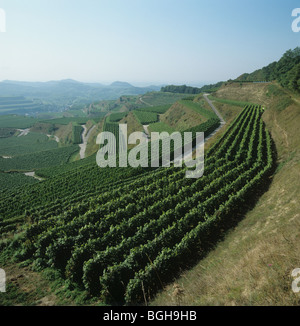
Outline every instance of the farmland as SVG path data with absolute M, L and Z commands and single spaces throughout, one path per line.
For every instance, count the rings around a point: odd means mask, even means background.
M 195 258 L 190 252 L 204 250 L 209 237 L 217 237 L 222 228 L 233 222 L 229 217 L 242 213 L 245 208 L 242 204 L 246 197 L 254 196 L 261 184 L 265 183 L 273 168 L 272 140 L 261 119 L 262 111 L 259 106 L 247 106 L 227 130 L 223 137 L 206 153 L 206 167 L 204 177 L 196 180 L 185 179 L 185 168 L 172 168 L 144 171 L 132 178 L 128 169 L 127 179 L 121 178 L 118 183 L 108 185 L 109 179 L 100 185 L 101 194 L 96 195 L 88 191 L 78 198 L 72 187 L 72 173 L 67 179 L 65 186 L 60 176 L 59 191 L 73 190 L 69 195 L 69 199 L 57 197 L 57 205 L 43 203 L 41 207 L 37 202 L 26 209 L 26 216 L 31 218 L 31 223 L 23 228 L 23 232 L 16 245 L 20 247 L 17 255 L 18 259 L 33 263 L 38 271 L 49 267 L 58 270 L 70 283 L 107 303 L 121 303 L 134 304 L 143 302 L 145 292 L 148 300 L 161 288 L 161 282 L 168 282 L 180 271 L 173 266 L 184 268 Z M 2 201 L 0 209 L 7 212 L 1 227 L 7 232 L 15 227 L 17 207 Z M 118 124 L 107 124 L 103 129 L 112 131 Z M 109 176 L 116 181 L 117 172 L 122 170 L 117 169 Z M 19 201 L 17 206 L 21 208 L 25 203 Z M 91 173 L 85 173 L 85 178 Z M 8 218 L 12 213 L 13 219 Z
M 138 111 L 134 111 L 134 113 L 139 122 L 143 125 L 147 125 L 151 123 L 155 123 L 158 122 L 158 114 L 154 112 Z
M 63 147 L 49 150 L 36 152 L 34 153 L 18 155 L 10 159 L 0 158 L 0 165 L 2 170 L 7 171 L 26 171 L 49 167 L 56 166 L 69 162 L 70 157 L 74 154 L 79 151 L 79 147 L 76 145 L 71 146 Z
M 143 131 L 143 124 L 149 124 L 148 130 L 161 132 L 188 131 L 197 132 L 204 131 L 206 139 L 219 127 L 220 122 L 201 94 L 194 97 L 181 97 L 173 103 L 155 106 L 146 105 L 146 97 L 141 97 L 145 102 L 143 106 L 122 111 L 114 110 L 104 111 L 98 121 L 89 117 L 59 117 L 55 119 L 34 119 L 15 116 L 5 116 L 11 128 L 3 128 L 3 136 L 0 140 L 1 187 L 0 212 L 1 252 L 0 259 L 13 270 L 30 270 L 40 277 L 51 275 L 51 280 L 63 285 L 59 297 L 68 296 L 68 303 L 122 305 L 142 305 L 152 302 L 170 302 L 162 295 L 183 272 L 189 273 L 192 266 L 205 265 L 205 256 L 214 249 L 234 226 L 238 225 L 245 215 L 249 214 L 271 183 L 276 169 L 276 152 L 271 135 L 264 122 L 270 112 L 264 109 L 277 93 L 263 97 L 262 106 L 255 104 L 255 96 L 235 94 L 236 85 L 227 88 L 228 98 L 222 87 L 211 99 L 228 122 L 206 145 L 204 176 L 198 179 L 186 179 L 187 168 L 131 168 L 99 168 L 96 164 L 96 150 L 84 160 L 77 160 L 82 133 L 82 123 L 87 123 L 87 128 L 95 125 L 98 131 L 110 131 L 115 137 L 119 148 L 119 124 L 128 123 L 129 132 Z M 40 180 L 23 174 L 32 170 Z M 293 156 L 282 163 L 278 169 L 293 160 Z M 285 150 L 283 146 L 277 141 L 278 150 Z M 16 128 L 19 124 L 30 131 L 24 133 L 24 128 Z M 9 302 L 14 303 L 13 297 L 8 297 Z M 261 85 L 266 89 L 272 89 L 267 85 Z
M 26 112 L 30 113 L 34 112 L 40 108 L 42 104 L 38 103 L 34 103 L 33 101 L 29 100 L 24 97 L 20 96 L 21 97 L 0 97 L 0 114 L 16 114 Z

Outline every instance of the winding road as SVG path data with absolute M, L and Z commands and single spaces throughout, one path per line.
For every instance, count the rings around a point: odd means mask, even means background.
M 220 120 L 220 126 L 213 132 L 208 136 L 203 140 L 206 141 L 215 135 L 226 123 L 222 116 L 216 108 L 212 102 L 208 97 L 209 94 L 203 94 L 204 98 L 207 102 L 218 117 Z M 190 151 L 183 153 L 183 155 L 179 156 L 174 159 L 175 160 L 173 161 L 178 163 L 182 161 L 188 161 L 192 159 L 193 152 L 198 148 L 196 145 L 195 147 L 190 150 Z M 199 146 L 200 149 L 203 144 L 201 143 L 197 145 Z
M 219 118 L 221 122 L 221 125 L 225 125 L 226 123 L 225 121 L 219 112 L 215 107 L 212 102 L 208 97 L 210 94 L 203 94 L 204 99 L 206 100 L 212 109 Z
M 80 147 L 80 159 L 84 159 L 85 157 L 85 153 L 88 141 L 89 138 L 91 133 L 94 129 L 97 126 L 93 126 L 87 133 L 87 128 L 84 124 L 83 126 L 84 130 L 82 134 L 82 137 L 83 143 L 79 145 Z

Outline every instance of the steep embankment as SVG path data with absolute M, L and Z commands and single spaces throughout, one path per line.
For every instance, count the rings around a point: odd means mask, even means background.
M 293 279 L 291 275 L 293 270 L 300 267 L 300 215 L 299 211 L 300 193 L 300 139 L 299 135 L 300 115 L 300 105 L 299 98 L 273 83 L 271 84 L 233 84 L 222 87 L 214 96 L 221 98 L 258 103 L 265 106 L 264 120 L 273 137 L 278 154 L 278 167 L 268 191 L 262 196 L 255 206 L 245 217 L 208 256 L 190 271 L 185 274 L 156 298 L 153 304 L 168 305 L 176 304 L 187 305 L 300 305 L 300 295 L 293 293 L 291 286 Z
M 197 111 L 198 107 L 200 108 L 200 104 L 189 101 L 178 101 L 170 107 L 170 109 L 164 114 L 160 116 L 160 121 L 175 129 L 179 131 L 183 131 L 187 129 L 198 125 L 206 121 L 207 119 Z M 193 105 L 195 107 L 188 107 Z

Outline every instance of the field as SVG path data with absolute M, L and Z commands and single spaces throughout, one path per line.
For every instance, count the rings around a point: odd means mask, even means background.
M 147 112 L 151 112 L 159 114 L 167 113 L 165 112 L 172 106 L 169 104 L 170 105 L 166 104 L 168 105 L 155 106 L 139 108 L 136 109 L 136 111 L 140 111 L 142 112 L 146 111 Z
M 2 191 L 6 191 L 9 189 L 13 189 L 26 185 L 32 185 L 38 182 L 38 180 L 34 178 L 27 176 L 24 174 L 16 172 L 12 173 L 6 173 L 0 172 L 0 183 L 1 185 L 0 190 L 0 194 Z
M 203 105 L 203 99 L 198 99 L 192 100 L 179 100 L 174 104 L 163 114 L 159 116 L 160 123 L 163 123 L 163 126 L 166 125 L 170 127 L 171 129 L 182 132 L 192 127 L 194 127 L 208 120 L 216 117 L 213 111 L 208 107 L 208 108 Z M 154 128 L 160 128 L 160 124 L 154 125 Z M 150 128 L 152 131 L 153 127 L 151 124 Z
M 21 96 L 19 97 L 0 97 L 0 114 L 15 114 L 27 112 L 33 112 L 37 110 L 42 106 L 40 103 L 36 103 Z
M 65 163 L 69 162 L 72 155 L 79 151 L 79 146 L 75 145 L 70 146 L 58 148 L 27 154 L 17 155 L 10 159 L 7 159 L 0 157 L 0 166 L 3 171 L 29 171 L 49 167 L 54 166 L 58 166 Z
M 93 195 L 90 191 L 78 197 L 70 174 L 65 185 L 61 176 L 57 179 L 60 192 L 64 191 L 64 197 L 59 196 L 56 190 L 57 205 L 31 203 L 26 210 L 26 215 L 31 221 L 30 225 L 25 225 L 15 245 L 20 248 L 16 257 L 29 263 L 33 263 L 36 269 L 54 268 L 75 287 L 81 289 L 107 303 L 141 303 L 152 298 L 161 287 L 162 283 L 168 282 L 196 258 L 191 252 L 206 249 L 208 235 L 218 238 L 222 229 L 232 222 L 229 217 L 241 213 L 245 208 L 241 203 L 247 198 L 255 197 L 259 186 L 266 181 L 272 171 L 273 163 L 272 141 L 261 119 L 262 109 L 257 106 L 249 106 L 244 109 L 224 135 L 207 153 L 205 177 L 195 180 L 185 178 L 185 169 L 175 168 L 142 171 L 140 177 L 134 172 L 135 178 L 130 177 L 130 171 L 127 179 L 119 179 L 119 184 L 100 183 L 100 195 Z M 16 227 L 16 221 L 22 220 L 22 212 L 17 219 L 17 207 L 26 207 L 24 194 L 20 193 L 15 198 L 18 202 L 17 206 L 11 202 L 1 201 L 0 210 L 7 213 L 2 222 L 2 231 L 8 232 Z M 37 184 L 36 192 L 45 183 Z M 69 197 L 74 199 L 66 200 L 66 194 L 71 191 Z M 113 125 L 107 125 L 104 129 L 111 129 Z M 92 177 L 89 172 L 85 177 Z
M 154 112 L 138 111 L 133 111 L 135 116 L 136 116 L 137 120 L 143 125 L 149 125 L 149 124 L 158 122 L 158 114 Z
M 0 262 L 11 275 L 26 274 L 26 279 L 18 281 L 23 286 L 8 285 L 10 293 L 1 301 L 6 304 L 25 303 L 38 304 L 48 297 L 53 304 L 164 305 L 221 305 L 257 303 L 263 304 L 267 296 L 271 302 L 281 302 L 279 296 L 295 304 L 296 298 L 286 296 L 287 277 L 285 264 L 291 268 L 296 264 L 296 239 L 289 237 L 295 248 L 289 249 L 285 239 L 293 230 L 283 218 L 286 212 L 292 225 L 298 214 L 293 196 L 297 197 L 297 182 L 289 176 L 288 168 L 297 176 L 298 142 L 292 136 L 296 131 L 298 106 L 286 107 L 285 97 L 292 96 L 276 86 L 247 84 L 222 87 L 211 98 L 227 123 L 216 135 L 206 143 L 204 177 L 197 179 L 186 179 L 185 174 L 187 168 L 99 168 L 96 164 L 96 152 L 86 159 L 70 163 L 70 159 L 78 152 L 78 146 L 73 144 L 77 135 L 79 143 L 82 130 L 76 119 L 66 123 L 48 124 L 37 122 L 27 136 L 18 137 L 19 131 L 0 140 L 0 155 L 13 158 L 0 158 L 0 169 L 11 173 L 0 172 L 1 187 L 0 212 L 1 253 Z M 201 95 L 191 98 L 181 98 L 173 104 L 167 104 L 161 107 L 147 106 L 124 112 L 114 111 L 96 126 L 98 131 L 111 131 L 119 141 L 119 123 L 128 123 L 129 131 L 143 131 L 142 122 L 149 123 L 149 132 L 204 131 L 207 138 L 219 125 L 219 121 Z M 35 130 L 46 132 L 51 125 L 60 129 L 53 129 L 53 135 L 61 134 L 59 143 Z M 211 286 L 214 281 L 212 275 L 217 275 L 220 285 L 213 294 Z M 268 288 L 272 279 L 277 283 L 276 298 Z M 63 131 L 69 134 L 70 146 L 63 146 Z M 24 171 L 33 171 L 42 181 L 23 175 Z M 159 115 L 160 121 L 155 123 L 150 122 L 150 115 Z M 25 295 L 23 290 L 26 286 L 32 288 L 32 295 Z M 278 238 L 276 228 L 285 233 Z M 37 284 L 30 283 L 28 277 L 37 280 Z M 273 215 L 279 223 L 272 224 Z M 254 104 L 258 98 L 262 106 Z M 274 248 L 280 250 L 280 258 Z M 45 290 L 55 286 L 57 290 Z M 282 198 L 277 204 L 279 193 Z M 284 180 L 289 180 L 288 188 Z M 299 98 L 293 97 L 296 104 Z M 89 121 L 89 127 L 95 122 Z
M 83 140 L 82 137 L 83 130 L 84 130 L 82 126 L 77 124 L 78 123 L 73 123 L 72 126 L 72 143 L 75 144 L 81 144 Z
M 243 219 L 223 237 L 213 250 L 202 259 L 190 270 L 184 273 L 160 293 L 151 304 L 167 306 L 171 305 L 198 306 L 299 306 L 299 295 L 291 292 L 292 272 L 299 264 L 299 211 L 298 207 L 299 197 L 299 154 L 300 146 L 297 128 L 299 124 L 299 96 L 288 92 L 277 84 L 250 84 L 232 84 L 222 88 L 213 96 L 235 102 L 254 102 L 259 101 L 264 107 L 263 119 L 270 132 L 275 144 L 277 153 L 277 168 L 273 176 L 270 180 L 270 187 L 266 186 L 267 192 L 257 200 L 253 209 L 243 215 Z M 227 117 L 226 121 L 231 120 L 240 111 L 240 107 L 214 102 L 220 111 L 226 113 Z M 292 104 L 281 110 L 286 97 L 292 99 Z M 181 296 L 176 296 L 175 289 L 180 290 Z M 216 135 L 215 139 L 219 139 L 220 135 Z M 214 285 L 217 278 L 218 286 Z
M 115 122 L 108 122 L 107 120 L 111 121 L 107 117 L 104 123 L 103 130 L 105 132 L 110 132 L 113 136 L 108 139 L 107 141 L 109 145 L 105 142 L 105 144 L 103 144 L 104 140 L 103 138 L 102 141 L 101 141 L 103 145 L 109 146 L 108 151 L 108 153 L 112 154 L 116 154 L 120 151 L 124 151 L 125 149 L 127 138 L 126 140 L 123 136 L 121 143 L 120 142 L 119 132 L 120 132 L 119 128 L 119 124 Z
M 158 122 L 156 123 L 152 123 L 149 127 L 149 131 L 152 132 L 164 132 L 164 131 L 169 133 L 170 134 L 174 132 L 176 130 L 171 127 L 163 122 Z
M 44 134 L 30 132 L 25 136 L 14 136 L 6 138 L 0 138 L 0 156 L 17 156 L 25 154 L 28 154 L 41 151 L 50 150 L 57 148 L 58 146 L 57 141 L 51 140 Z
M 187 94 L 176 94 L 165 92 L 152 92 L 145 94 L 139 98 L 140 102 L 143 101 L 142 103 L 143 105 L 141 106 L 145 107 L 145 103 L 148 107 L 153 107 L 169 105 L 173 104 L 179 100 L 187 96 L 185 95 Z
M 104 116 L 104 114 L 96 117 L 90 118 L 92 117 L 65 117 L 53 119 L 41 120 L 40 118 L 39 122 L 47 124 L 54 124 L 63 125 L 67 125 L 72 122 L 79 124 L 85 124 L 90 120 L 94 120 L 95 122 L 99 122 Z
M 0 128 L 5 128 L 24 129 L 29 128 L 33 126 L 38 120 L 34 118 L 15 115 L 4 115 L 0 116 Z

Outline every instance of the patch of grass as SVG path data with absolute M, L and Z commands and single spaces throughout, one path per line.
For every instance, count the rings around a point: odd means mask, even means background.
M 173 104 L 179 100 L 187 96 L 187 94 L 179 94 L 163 92 L 151 92 L 142 96 L 142 100 L 150 105 L 155 106 L 161 106 L 169 104 Z
M 170 134 L 174 132 L 175 130 L 167 124 L 163 122 L 158 122 L 149 125 L 149 132 L 160 132 L 158 133 L 164 132 L 168 132 Z
M 143 108 L 145 107 L 141 108 L 138 108 L 134 111 L 140 111 L 145 112 L 143 111 L 149 112 L 153 112 L 158 114 L 162 114 L 166 113 L 166 111 L 172 106 L 170 105 L 163 105 L 159 106 L 149 107 Z
M 0 115 L 0 128 L 7 128 L 24 129 L 32 127 L 34 124 L 38 122 L 38 119 L 30 117 L 21 116 L 17 115 Z
M 120 121 L 128 115 L 128 112 L 120 112 L 116 113 L 113 113 L 107 117 L 107 122 L 118 122 Z
M 239 101 L 226 99 L 218 98 L 210 95 L 209 97 L 212 101 L 216 101 L 224 104 L 227 104 L 235 106 L 243 107 L 243 109 L 246 105 L 250 105 L 254 103 L 252 103 L 243 101 Z
M 54 119 L 42 120 L 38 121 L 41 123 L 52 124 L 63 125 L 67 125 L 72 122 L 73 123 L 81 124 L 85 124 L 92 118 L 84 117 L 65 117 L 61 118 Z
M 300 217 L 299 210 L 300 176 L 299 105 L 294 104 L 284 111 L 277 111 L 278 100 L 275 96 L 269 103 L 268 107 L 263 116 L 265 122 L 273 137 L 281 162 L 271 180 L 270 187 L 258 201 L 253 209 L 240 218 L 240 222 L 217 244 L 215 248 L 192 269 L 182 274 L 180 278 L 176 280 L 184 294 L 181 298 L 180 305 L 193 306 L 231 306 L 235 305 L 248 306 L 298 306 L 300 302 L 300 295 L 292 292 L 291 286 L 293 279 L 290 275 L 294 269 L 300 267 Z M 173 283 L 164 289 L 151 304 L 156 305 L 174 305 L 178 304 L 173 296 Z M 256 98 L 257 93 L 262 100 L 268 98 L 266 94 L 262 94 L 262 89 L 266 89 L 266 85 L 249 85 L 243 90 L 240 97 Z M 222 95 L 226 97 L 235 94 L 236 87 L 230 86 L 226 95 L 226 88 L 222 88 Z M 254 93 L 245 93 L 251 89 Z
M 153 112 L 133 111 L 133 113 L 138 120 L 142 125 L 149 125 L 149 124 L 158 122 L 158 114 Z
M 275 108 L 277 109 L 275 110 L 281 111 L 285 110 L 288 107 L 293 103 L 293 100 L 289 97 L 285 96 L 287 97 L 283 97 L 279 99 L 278 100 Z

